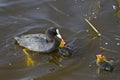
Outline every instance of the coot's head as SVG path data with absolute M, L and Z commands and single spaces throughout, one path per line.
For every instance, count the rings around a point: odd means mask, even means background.
M 51 27 L 47 29 L 46 32 L 47 37 L 48 35 L 49 40 L 52 40 L 56 37 L 60 39 L 60 47 L 64 47 L 66 43 L 63 39 L 61 35 L 60 34 L 59 29 L 55 27 Z
M 46 34 L 51 37 L 55 37 L 56 36 L 61 39 L 62 39 L 62 37 L 59 32 L 59 29 L 55 27 L 51 27 L 47 29 Z

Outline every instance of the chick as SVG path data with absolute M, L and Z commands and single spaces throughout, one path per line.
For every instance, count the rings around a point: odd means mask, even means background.
M 113 70 L 113 68 L 112 64 L 108 61 L 104 55 L 100 54 L 96 55 L 97 59 L 96 58 L 96 63 L 98 67 L 100 70 L 111 71 Z

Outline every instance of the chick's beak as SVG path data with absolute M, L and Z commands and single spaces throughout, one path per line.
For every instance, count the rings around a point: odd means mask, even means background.
M 58 47 L 62 48 L 65 47 L 66 43 L 63 39 L 62 39 L 60 43 L 60 46 Z

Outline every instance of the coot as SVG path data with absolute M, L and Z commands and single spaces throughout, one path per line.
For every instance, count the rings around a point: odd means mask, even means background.
M 59 47 L 64 47 L 65 43 L 61 36 L 59 32 L 59 29 L 55 27 L 52 27 L 48 28 L 45 32 L 45 34 L 40 34 L 42 33 L 37 34 L 33 34 L 23 35 L 19 37 L 15 37 L 15 39 L 19 45 L 23 47 L 28 49 L 29 50 L 37 52 L 48 53 L 49 53 L 55 50 Z
M 96 63 L 98 65 L 99 69 L 107 71 L 112 71 L 113 69 L 113 68 L 112 64 L 108 61 L 104 55 L 100 54 L 96 55 L 97 58 Z

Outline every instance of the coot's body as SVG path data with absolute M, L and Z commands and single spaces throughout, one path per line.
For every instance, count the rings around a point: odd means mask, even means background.
M 46 34 L 32 34 L 24 35 L 19 37 L 15 37 L 15 39 L 18 43 L 19 45 L 32 51 L 40 52 L 45 53 L 49 53 L 57 49 L 59 46 L 62 39 L 61 35 L 59 34 L 59 30 L 57 28 L 53 27 L 52 27 L 48 29 L 47 29 L 45 33 Z
M 20 46 L 24 47 L 32 51 L 40 52 L 44 53 L 48 53 L 55 50 L 56 49 L 57 49 L 60 44 L 58 40 L 57 39 L 53 39 L 53 41 L 47 41 L 47 36 L 44 34 L 30 34 L 28 35 L 24 35 L 19 37 L 15 37 L 15 41 L 16 39 L 17 41 L 18 42 Z
M 100 70 L 101 69 L 107 71 L 112 71 L 113 70 L 113 66 L 108 62 L 104 61 L 103 62 L 99 62 L 98 66 Z

